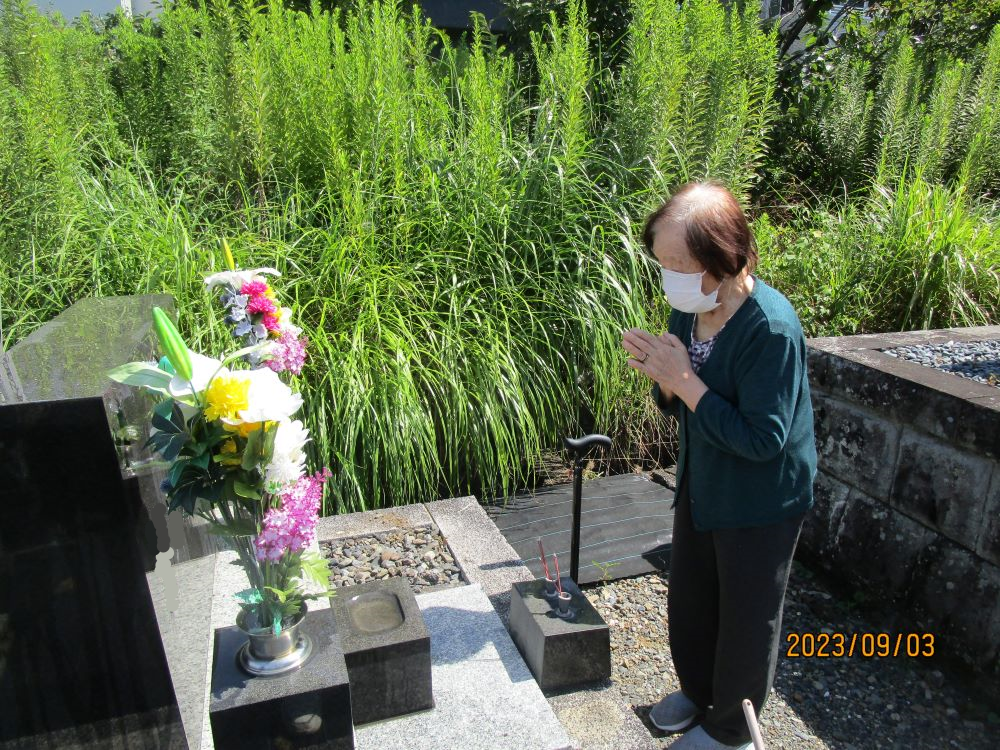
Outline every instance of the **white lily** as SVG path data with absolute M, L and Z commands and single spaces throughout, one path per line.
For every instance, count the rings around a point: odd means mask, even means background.
M 177 399 L 193 397 L 207 388 L 211 379 L 216 375 L 227 375 L 231 372 L 218 360 L 208 357 L 188 349 L 192 368 L 192 377 L 190 383 L 176 375 L 171 380 L 167 387 L 170 396 Z
M 248 270 L 226 271 L 210 275 L 205 278 L 205 284 L 211 289 L 218 285 L 226 284 L 236 289 L 240 289 L 244 283 L 250 282 L 254 277 L 267 274 L 279 277 L 281 274 L 276 269 L 268 267 Z
M 230 377 L 249 381 L 250 385 L 247 396 L 248 407 L 237 412 L 239 419 L 229 419 L 223 420 L 231 424 L 287 421 L 302 405 L 303 401 L 301 395 L 293 392 L 279 377 L 277 373 L 267 368 L 251 370 L 234 370 L 229 373 Z

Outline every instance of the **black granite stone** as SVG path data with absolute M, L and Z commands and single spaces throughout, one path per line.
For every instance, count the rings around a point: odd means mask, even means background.
M 610 637 L 608 626 L 573 581 L 564 576 L 561 587 L 571 594 L 570 608 L 576 611 L 574 619 L 566 620 L 556 614 L 557 605 L 544 595 L 545 581 L 540 579 L 512 584 L 509 624 L 511 636 L 542 689 L 553 689 L 611 678 Z
M 285 750 L 289 748 L 322 748 L 326 750 L 353 750 L 354 742 L 350 685 L 343 651 L 328 611 L 307 612 L 300 628 L 313 640 L 313 654 L 299 670 L 274 677 L 250 677 L 237 666 L 237 653 L 247 636 L 235 626 L 216 629 L 209 711 L 214 743 L 217 750 Z
M 335 625 L 342 638 L 342 644 L 350 678 L 354 718 L 356 725 L 432 708 L 434 704 L 432 689 L 430 637 L 413 593 L 405 579 L 393 578 L 388 580 L 340 588 L 331 600 L 331 609 Z M 371 604 L 374 597 L 385 598 L 377 610 L 383 624 L 368 622 L 358 607 Z
M 145 574 L 154 564 L 156 548 L 148 514 L 122 476 L 123 457 L 116 449 L 116 429 L 147 408 L 130 389 L 107 380 L 106 372 L 117 364 L 154 356 L 150 309 L 153 305 L 172 306 L 169 296 L 84 300 L 14 346 L 0 361 L 0 561 L 0 743 L 28 741 L 41 748 L 56 741 L 60 747 L 127 746 L 187 748 Z

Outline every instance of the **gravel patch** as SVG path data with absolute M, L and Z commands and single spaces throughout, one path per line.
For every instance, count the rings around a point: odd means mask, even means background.
M 914 345 L 882 350 L 887 355 L 914 362 L 1000 388 L 1000 340 L 988 340 L 977 342 L 958 342 L 950 341 L 940 345 Z
M 992 707 L 959 676 L 934 660 L 899 658 L 787 658 L 783 640 L 773 689 L 759 720 L 767 750 L 897 750 L 959 748 L 963 750 L 993 750 L 1000 746 L 1000 707 Z M 588 585 L 585 592 L 611 627 L 612 680 L 663 749 L 679 735 L 659 733 L 648 721 L 649 707 L 679 686 L 670 655 L 667 622 L 667 574 L 654 574 L 641 577 Z M 867 621 L 839 602 L 804 566 L 794 563 L 783 616 L 783 637 L 790 633 L 878 633 L 880 625 Z
M 330 560 L 331 583 L 338 588 L 376 580 L 385 580 L 392 577 L 406 577 L 415 593 L 422 593 L 432 588 L 445 588 L 465 584 L 460 570 L 442 535 L 432 526 L 341 539 L 319 543 L 323 555 Z

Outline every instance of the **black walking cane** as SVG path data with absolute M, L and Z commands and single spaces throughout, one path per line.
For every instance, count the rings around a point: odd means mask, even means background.
M 564 438 L 564 446 L 575 456 L 574 469 L 573 507 L 573 519 L 571 543 L 571 556 L 570 577 L 578 585 L 582 492 L 582 483 L 583 469 L 587 463 L 590 450 L 595 447 L 610 449 L 612 443 L 610 438 L 601 434 L 590 434 L 578 439 Z

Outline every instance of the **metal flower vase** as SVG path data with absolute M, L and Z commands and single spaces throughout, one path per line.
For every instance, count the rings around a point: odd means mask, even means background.
M 306 663 L 313 651 L 313 643 L 309 636 L 299 630 L 308 609 L 304 601 L 301 610 L 276 636 L 270 628 L 259 626 L 254 615 L 247 609 L 241 610 L 236 622 L 238 628 L 248 636 L 248 640 L 237 652 L 237 661 L 240 667 L 250 675 L 267 677 L 282 675 L 300 668 Z

